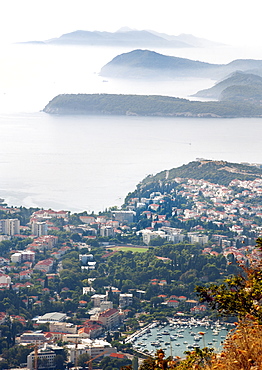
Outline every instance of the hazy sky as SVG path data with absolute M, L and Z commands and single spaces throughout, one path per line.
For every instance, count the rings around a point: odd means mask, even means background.
M 190 33 L 196 36 L 229 44 L 241 45 L 254 44 L 260 42 L 261 30 L 261 15 L 259 10 L 260 0 L 254 0 L 245 1 L 239 0 L 114 0 L 1 0 L 0 43 L 33 40 L 44 40 L 77 30 L 93 30 L 114 32 L 124 26 L 141 30 L 149 29 L 174 35 L 182 33 Z

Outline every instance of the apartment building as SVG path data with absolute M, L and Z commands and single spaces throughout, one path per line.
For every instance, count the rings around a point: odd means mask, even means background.
M 20 233 L 20 220 L 16 219 L 1 219 L 0 222 L 0 233 L 7 235 L 13 236 Z

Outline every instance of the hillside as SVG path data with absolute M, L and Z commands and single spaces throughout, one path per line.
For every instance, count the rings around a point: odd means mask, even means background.
M 262 98 L 262 77 L 254 74 L 245 73 L 237 71 L 235 72 L 225 79 L 215 84 L 212 88 L 206 89 L 199 91 L 192 96 L 224 100 L 236 100 L 249 99 L 253 97 L 258 96 Z
M 88 115 L 92 114 L 99 115 L 124 115 L 147 116 L 180 117 L 258 117 L 262 116 L 262 107 L 249 104 L 226 102 L 201 102 L 165 96 L 141 95 L 96 94 L 66 94 L 59 95 L 52 99 L 45 107 L 43 111 L 50 114 L 79 114 Z
M 178 184 L 175 179 L 180 178 L 202 179 L 212 183 L 228 186 L 231 181 L 236 179 L 243 180 L 253 180 L 256 178 L 262 178 L 262 165 L 261 168 L 254 166 L 244 164 L 232 163 L 224 161 L 200 160 L 196 160 L 180 167 L 162 171 L 155 175 L 150 175 L 138 184 L 136 190 L 128 195 L 128 199 L 134 197 L 142 197 L 147 196 L 152 192 L 156 191 L 169 192 L 170 188 L 176 183 Z
M 101 69 L 100 74 L 101 76 L 118 78 L 147 78 L 152 77 L 157 78 L 181 76 L 192 76 L 197 72 L 201 74 L 207 74 L 207 72 L 219 67 L 218 65 L 192 60 L 185 58 L 176 57 L 164 55 L 153 51 L 137 49 L 127 53 L 120 54 L 114 58 Z
M 261 85 L 255 84 L 257 85 L 235 85 L 227 87 L 226 89 L 222 91 L 220 99 L 221 101 L 244 102 L 248 102 L 256 104 L 261 104 L 262 98 L 262 85 Z
M 202 77 L 218 79 L 224 78 L 231 73 L 238 71 L 247 71 L 252 74 L 252 70 L 258 70 L 262 68 L 262 60 L 241 59 L 233 61 L 227 64 L 212 64 L 204 62 L 160 54 L 153 51 L 137 49 L 127 53 L 120 54 L 114 58 L 101 69 L 100 74 L 101 76 L 118 78 L 158 78 L 156 79 L 183 77 Z

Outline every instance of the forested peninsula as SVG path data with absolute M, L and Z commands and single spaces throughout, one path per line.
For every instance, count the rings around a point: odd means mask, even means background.
M 184 117 L 206 117 L 221 118 L 252 117 L 262 117 L 262 107 L 257 105 L 246 102 L 216 101 L 201 102 L 167 96 L 155 95 L 133 95 L 111 94 L 61 94 L 52 99 L 45 107 L 43 111 L 50 114 L 71 115 L 109 115 L 142 116 Z

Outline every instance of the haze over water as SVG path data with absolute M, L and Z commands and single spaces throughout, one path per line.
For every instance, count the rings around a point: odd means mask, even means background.
M 19 205 L 78 211 L 99 211 L 114 205 L 121 205 L 128 192 L 134 190 L 137 183 L 149 174 L 176 167 L 200 157 L 210 159 L 221 159 L 234 162 L 262 162 L 261 153 L 262 119 L 213 119 L 94 116 L 53 116 L 40 112 L 53 97 L 61 93 L 114 93 L 159 94 L 186 98 L 200 89 L 211 87 L 215 81 L 204 79 L 165 81 L 125 81 L 102 78 L 98 74 L 102 66 L 108 62 L 115 56 L 130 49 L 69 47 L 21 44 L 7 47 L 0 60 L 0 133 L 1 137 L 0 156 L 0 197 L 5 198 L 9 205 Z M 258 50 L 248 51 L 220 47 L 212 50 L 204 49 L 179 49 L 155 50 L 164 54 L 178 56 L 215 63 L 227 63 L 236 58 L 251 58 L 262 59 L 262 52 Z

